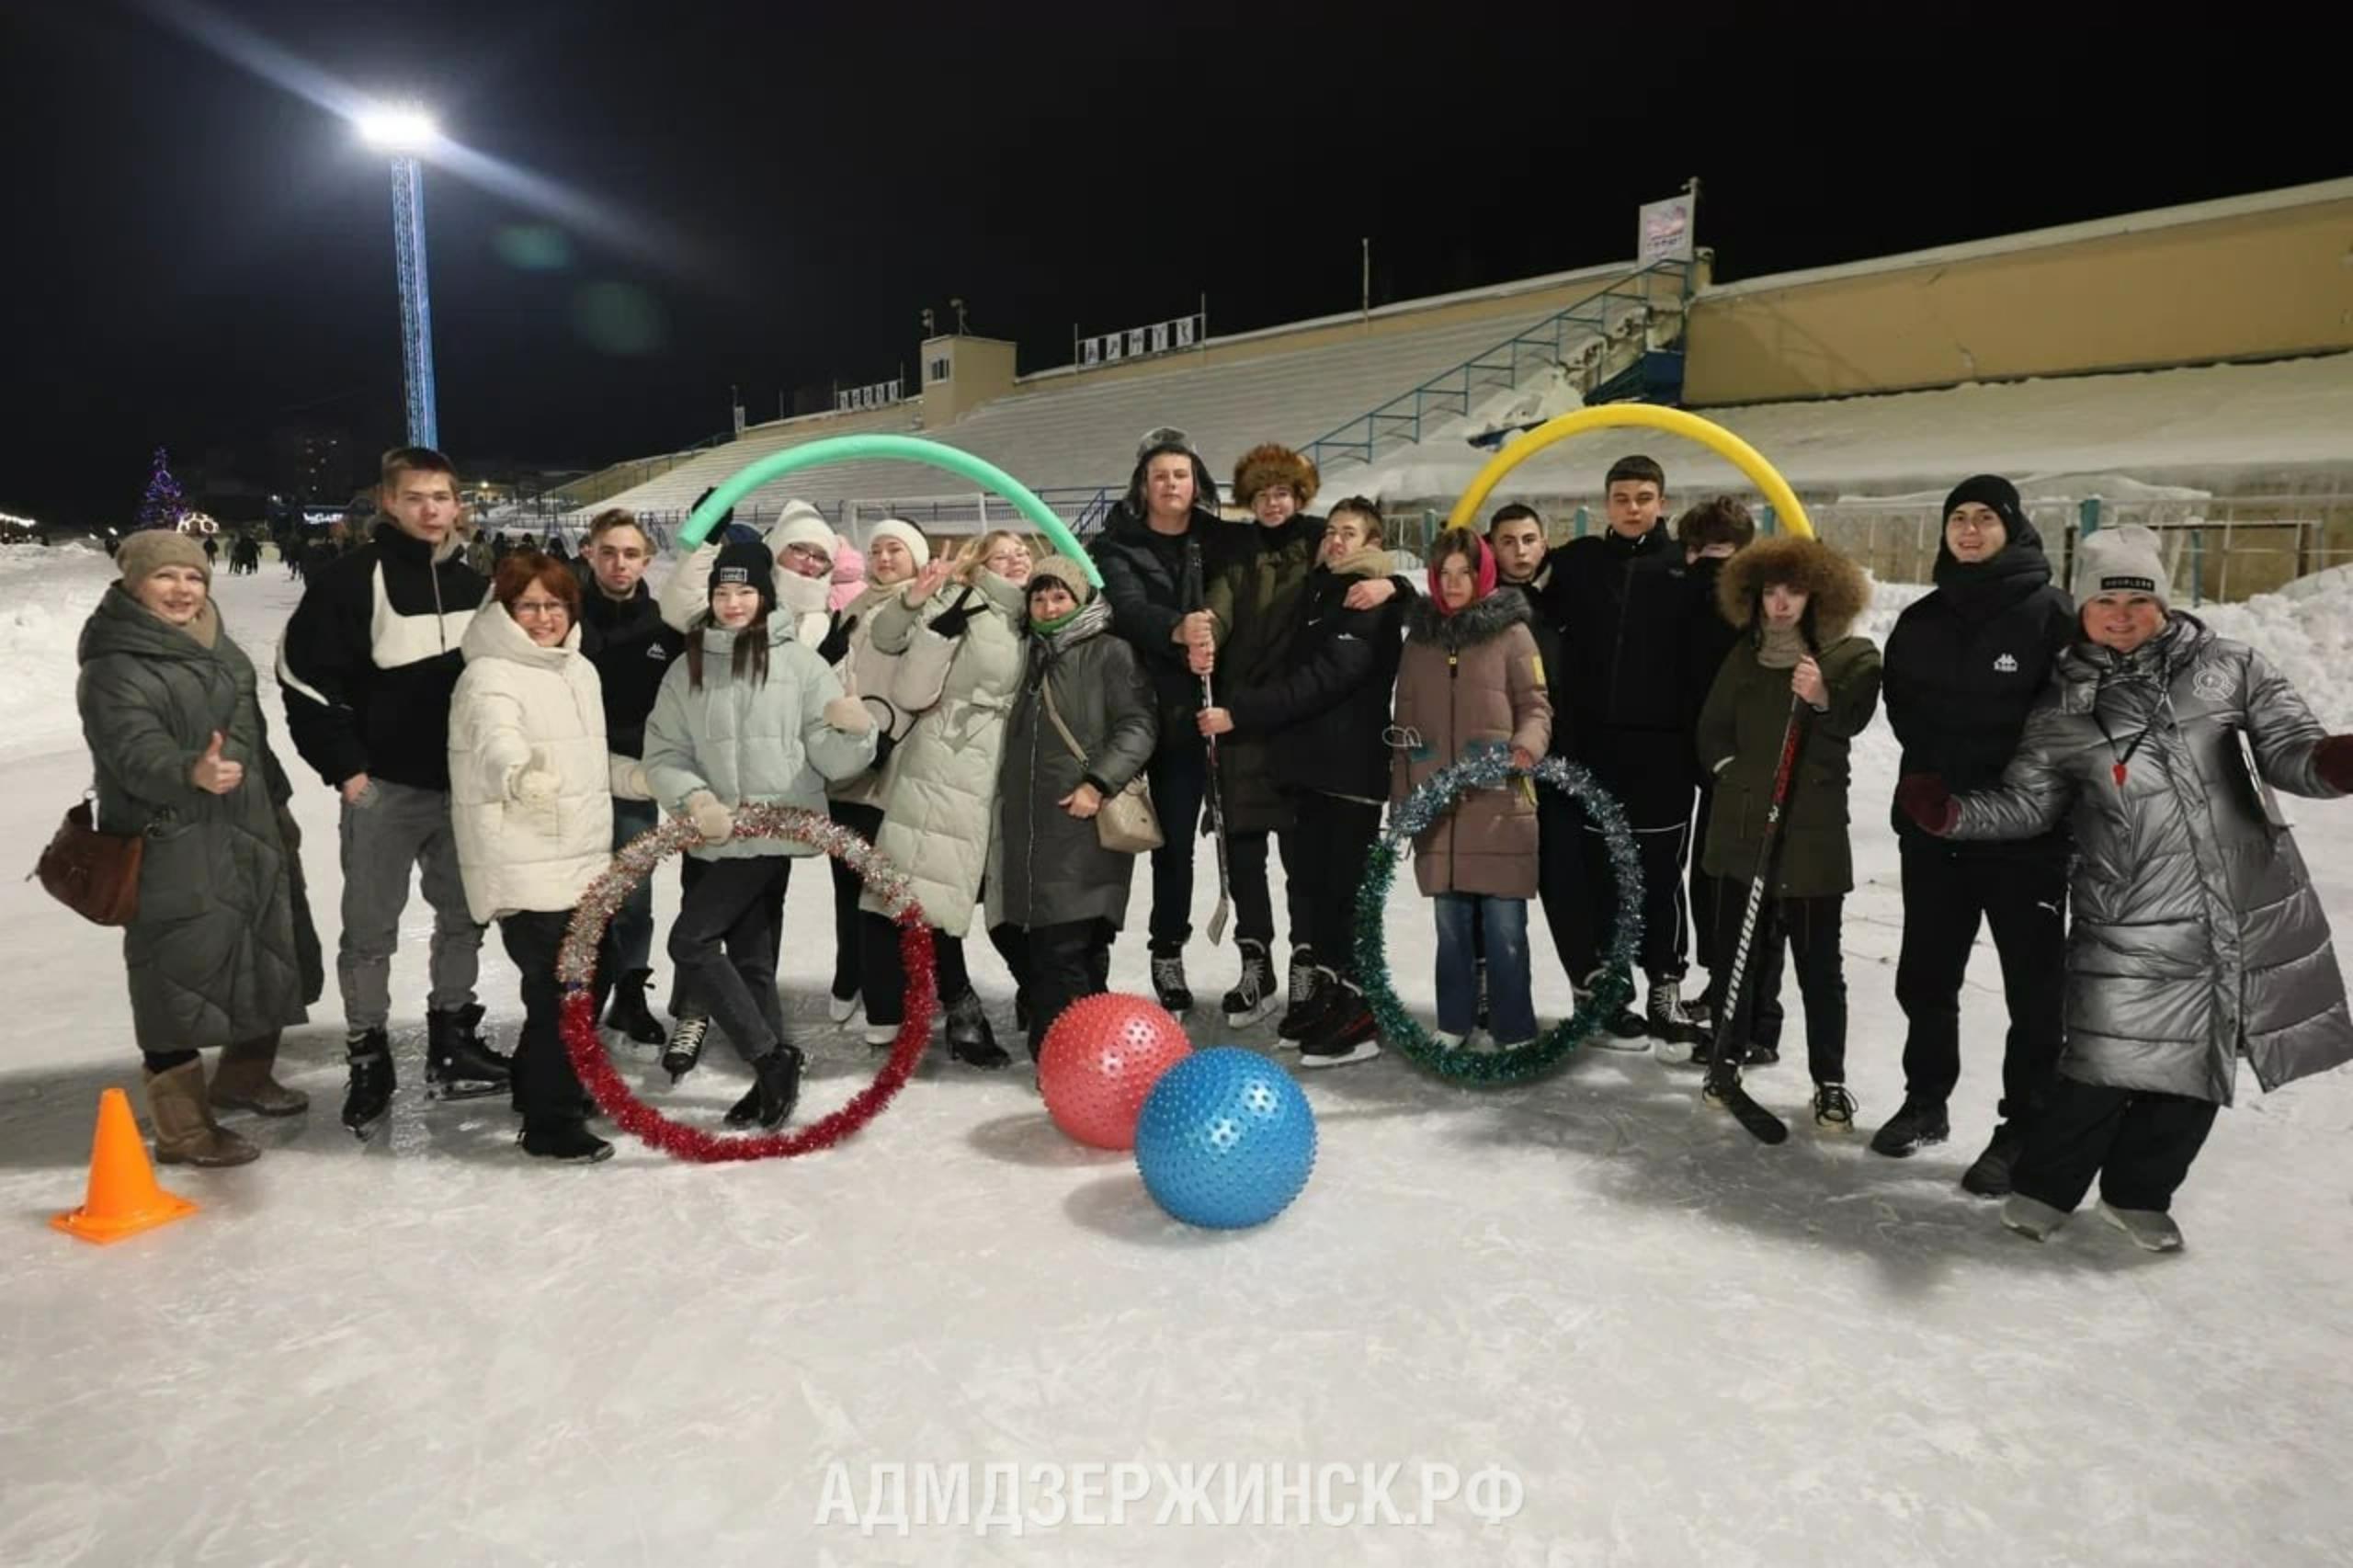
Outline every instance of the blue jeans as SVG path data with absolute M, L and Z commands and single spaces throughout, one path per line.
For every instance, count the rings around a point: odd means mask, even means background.
M 1495 1040 L 1510 1046 L 1535 1039 L 1537 1028 L 1532 1001 L 1526 900 L 1448 893 L 1436 896 L 1436 915 L 1438 938 L 1436 972 L 1439 1030 L 1466 1038 L 1474 1027 L 1477 1008 L 1479 959 L 1486 961 L 1490 1028 Z
M 641 881 L 616 911 L 610 925 L 617 975 L 650 969 L 654 922 L 652 877 Z M 616 799 L 612 804 L 612 847 L 617 851 L 638 836 L 660 825 L 661 814 L 657 802 Z

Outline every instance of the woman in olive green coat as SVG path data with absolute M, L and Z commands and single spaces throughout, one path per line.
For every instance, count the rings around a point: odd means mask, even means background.
M 209 596 L 210 565 L 194 541 L 175 532 L 147 529 L 128 538 L 116 556 L 123 579 L 109 587 L 80 634 L 77 701 L 95 768 L 99 831 L 144 836 L 136 912 L 123 937 L 135 1038 L 146 1062 L 146 1090 L 162 1164 L 242 1165 L 258 1154 L 253 1143 L 215 1122 L 214 1108 L 290 1116 L 305 1108 L 307 1097 L 277 1083 L 271 1073 L 282 1028 L 303 1022 L 324 981 L 318 946 L 302 900 L 291 820 L 282 809 L 290 787 L 270 754 L 251 662 L 226 632 Z M 198 1050 L 223 1048 L 209 1095 Z
M 1849 1127 L 1856 1106 L 1843 1081 L 1847 1008 L 1839 939 L 1843 896 L 1853 887 L 1848 805 L 1850 744 L 1875 714 L 1881 681 L 1880 652 L 1868 639 L 1849 633 L 1870 596 L 1868 577 L 1836 551 L 1810 538 L 1785 536 L 1759 541 L 1729 559 L 1717 582 L 1719 608 L 1742 635 L 1716 676 L 1697 729 L 1699 761 L 1715 778 L 1715 793 L 1702 869 L 1725 881 L 1718 910 L 1717 952 L 1733 954 L 1758 864 L 1785 739 L 1796 713 L 1799 746 L 1736 1015 L 1728 1012 L 1729 962 L 1710 977 L 1714 1017 L 1731 1019 L 1730 1047 L 1752 1061 L 1778 1059 L 1779 998 L 1784 939 L 1796 964 L 1804 1009 L 1815 1119 L 1823 1126 Z

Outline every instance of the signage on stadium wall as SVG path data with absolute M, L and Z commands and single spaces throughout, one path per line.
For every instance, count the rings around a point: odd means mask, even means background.
M 901 379 L 894 379 L 857 388 L 836 388 L 836 412 L 851 412 L 876 409 L 903 401 Z
M 1665 260 L 1689 260 L 1694 255 L 1694 195 L 1689 192 L 1643 206 L 1639 210 L 1637 262 L 1642 266 Z
M 1188 316 L 1137 328 L 1075 339 L 1075 359 L 1080 366 L 1088 367 L 1188 349 L 1205 338 L 1205 314 L 1198 312 Z

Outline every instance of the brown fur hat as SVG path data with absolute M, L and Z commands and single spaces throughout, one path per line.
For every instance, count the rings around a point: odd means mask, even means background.
M 1727 559 L 1717 581 L 1718 608 L 1731 624 L 1746 630 L 1757 619 L 1762 593 L 1769 585 L 1779 583 L 1802 589 L 1808 595 L 1808 612 L 1818 643 L 1825 645 L 1848 632 L 1870 601 L 1872 585 L 1862 569 L 1817 539 L 1783 533 L 1760 540 Z
M 1302 510 L 1306 509 L 1319 488 L 1320 477 L 1315 465 L 1302 453 L 1279 444 L 1266 443 L 1251 449 L 1237 462 L 1233 494 L 1236 504 L 1247 507 L 1259 491 L 1274 484 L 1290 485 Z

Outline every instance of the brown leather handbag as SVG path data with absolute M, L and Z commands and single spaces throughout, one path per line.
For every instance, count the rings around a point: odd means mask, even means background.
M 96 827 L 94 790 L 68 812 L 52 839 L 40 856 L 34 873 L 50 895 L 90 922 L 109 926 L 125 926 L 135 917 L 144 836 L 102 833 Z

